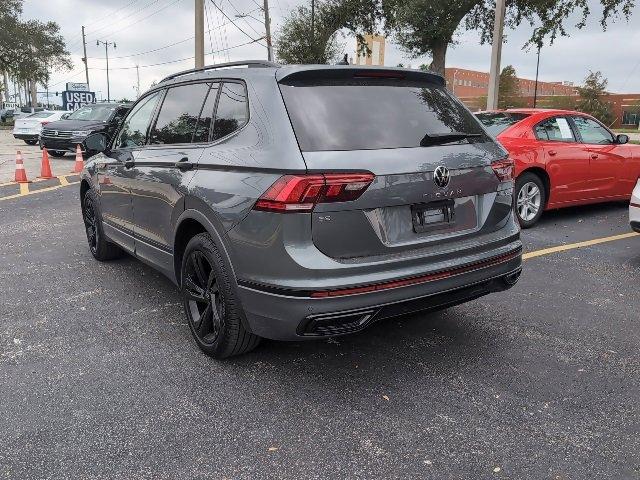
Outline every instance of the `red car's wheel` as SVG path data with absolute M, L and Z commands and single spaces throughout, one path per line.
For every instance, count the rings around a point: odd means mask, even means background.
M 516 198 L 515 209 L 519 222 L 522 228 L 530 228 L 539 220 L 543 212 L 546 201 L 546 193 L 543 182 L 537 174 L 526 172 L 517 178 L 515 194 Z

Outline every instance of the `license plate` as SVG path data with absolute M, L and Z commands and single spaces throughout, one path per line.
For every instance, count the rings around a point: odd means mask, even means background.
M 426 231 L 433 230 L 449 226 L 455 223 L 455 201 L 451 199 L 423 204 L 412 205 L 411 208 L 413 227 L 414 232 L 421 233 Z
M 18 130 L 23 133 L 27 133 L 31 130 L 27 128 L 22 128 Z

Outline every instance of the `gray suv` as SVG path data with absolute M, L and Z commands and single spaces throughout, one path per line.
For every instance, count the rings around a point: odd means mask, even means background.
M 181 290 L 189 326 L 200 349 L 220 359 L 252 350 L 262 337 L 281 340 L 313 339 L 356 332 L 384 318 L 459 304 L 513 286 L 520 275 L 522 246 L 513 211 L 513 165 L 504 149 L 490 138 L 473 115 L 448 93 L 441 77 L 425 72 L 398 68 L 313 65 L 289 66 L 255 61 L 217 65 L 178 73 L 161 81 L 136 102 L 111 140 L 99 133 L 86 138 L 87 148 L 100 152 L 89 160 L 81 178 L 82 211 L 90 249 L 96 260 L 108 260 L 127 252 L 167 275 Z

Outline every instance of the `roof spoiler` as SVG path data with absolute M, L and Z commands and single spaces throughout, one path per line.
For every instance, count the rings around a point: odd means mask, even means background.
M 340 65 L 287 65 L 278 69 L 276 73 L 276 78 L 278 82 L 297 82 L 295 81 L 307 82 L 315 80 L 323 80 L 353 78 L 392 78 L 414 81 L 419 81 L 431 83 L 444 87 L 446 84 L 443 77 L 432 72 L 411 69 L 390 67 L 372 66 Z

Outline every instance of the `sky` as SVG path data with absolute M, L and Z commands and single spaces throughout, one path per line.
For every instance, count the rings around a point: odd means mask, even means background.
M 147 90 L 151 84 L 174 72 L 193 67 L 194 41 L 193 0 L 25 0 L 23 18 L 58 22 L 75 66 L 70 72 L 52 72 L 49 88 L 51 92 L 64 90 L 66 81 L 85 82 L 82 54 L 81 26 L 85 24 L 91 89 L 96 92 L 99 99 L 107 97 L 105 45 L 96 46 L 96 40 L 115 42 L 116 48 L 109 47 L 109 69 L 111 99 L 135 99 L 137 79 L 135 65 L 139 65 L 141 93 Z M 599 1 L 589 0 L 592 14 L 586 27 L 578 31 L 570 21 L 567 30 L 570 36 L 557 39 L 553 45 L 542 47 L 540 66 L 540 81 L 570 81 L 580 84 L 590 70 L 600 70 L 609 81 L 609 90 L 618 93 L 640 93 L 640 3 L 635 9 L 629 22 L 619 19 L 603 32 L 599 24 L 601 10 Z M 264 40 L 253 42 L 264 35 L 262 0 L 205 0 L 205 52 L 218 52 L 206 55 L 205 64 L 248 59 L 266 59 Z M 456 35 L 457 45 L 449 50 L 446 66 L 489 71 L 490 45 L 480 45 L 478 33 L 461 30 Z M 501 65 L 513 64 L 519 77 L 535 78 L 536 52 L 523 50 L 523 46 L 530 34 L 530 26 L 524 25 L 514 30 L 507 30 Z M 270 12 L 272 19 L 272 33 L 276 34 L 286 15 L 304 0 L 270 0 Z M 385 63 L 394 67 L 399 63 L 416 66 L 431 61 L 428 57 L 410 58 L 389 38 Z M 356 40 L 346 37 L 340 40 L 346 53 L 353 54 Z

